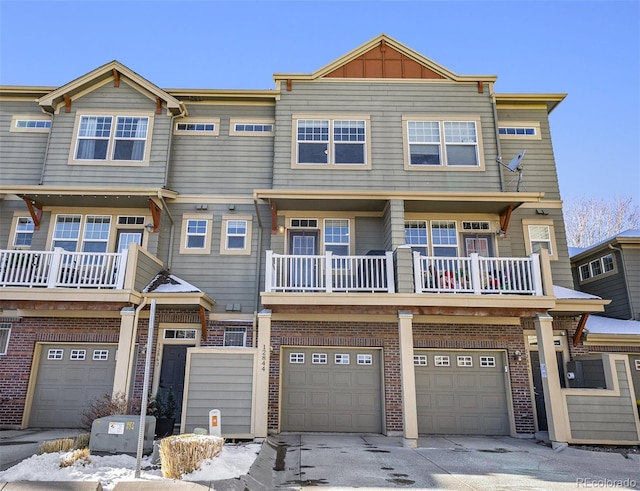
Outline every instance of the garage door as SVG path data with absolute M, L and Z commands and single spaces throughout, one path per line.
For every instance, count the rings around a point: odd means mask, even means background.
M 352 349 L 296 348 L 283 348 L 282 369 L 282 406 L 281 431 L 352 432 L 382 433 L 382 396 L 381 381 L 382 371 L 380 350 Z
M 42 346 L 29 423 L 29 427 L 74 428 L 80 427 L 82 412 L 91 400 L 112 392 L 115 368 L 116 345 L 89 344 L 85 345 L 69 344 L 47 344 Z
M 503 353 L 488 351 L 441 351 L 415 350 L 414 355 L 418 421 L 418 426 L 420 434 L 508 435 L 510 432 Z
M 632 381 L 634 388 L 635 395 L 637 400 L 640 400 L 640 354 L 633 354 L 629 355 L 630 361 L 630 366 Z

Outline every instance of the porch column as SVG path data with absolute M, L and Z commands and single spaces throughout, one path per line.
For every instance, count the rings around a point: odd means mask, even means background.
M 113 395 L 120 393 L 124 394 L 127 399 L 129 398 L 130 383 L 131 379 L 131 369 L 130 362 L 132 358 L 131 354 L 135 347 L 134 335 L 135 331 L 135 309 L 131 307 L 126 307 L 120 310 L 121 317 L 121 321 L 114 378 L 113 387 Z
M 258 354 L 256 376 L 256 394 L 254 407 L 255 413 L 255 438 L 266 438 L 268 434 L 269 385 L 270 359 L 270 351 L 271 347 L 270 343 L 271 327 L 271 310 L 266 309 L 258 313 L 258 333 L 257 346 Z
M 552 317 L 547 314 L 537 315 L 534 320 L 539 352 L 541 376 L 544 394 L 545 406 L 548 424 L 549 436 L 554 448 L 566 445 L 569 439 L 569 427 L 567 423 L 566 407 L 562 396 L 553 337 L 553 330 Z
M 412 328 L 413 313 L 410 311 L 398 311 L 399 343 L 400 360 L 402 405 L 403 423 L 403 444 L 405 447 L 416 448 L 418 439 L 417 410 L 414 363 L 413 358 L 414 354 Z

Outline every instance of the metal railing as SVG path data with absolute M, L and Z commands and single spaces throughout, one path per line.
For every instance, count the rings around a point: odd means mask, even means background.
M 127 255 L 127 249 L 121 253 L 105 253 L 71 252 L 56 247 L 53 251 L 38 251 L 0 250 L 0 286 L 5 287 L 86 288 L 98 288 L 119 289 L 123 288 Z
M 525 258 L 485 258 L 473 253 L 468 257 L 445 257 L 421 256 L 418 252 L 414 252 L 414 280 L 416 293 L 461 293 L 484 294 L 516 294 L 543 295 L 539 254 L 533 254 Z
M 390 251 L 378 256 L 334 256 L 330 251 L 323 255 L 282 255 L 266 251 L 266 267 L 265 288 L 266 292 L 378 292 L 395 293 L 395 284 L 393 264 L 393 255 Z

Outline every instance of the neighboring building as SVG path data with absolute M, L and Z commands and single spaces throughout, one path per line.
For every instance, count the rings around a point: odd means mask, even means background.
M 115 60 L 60 87 L 0 87 L 1 239 L 8 245 L 1 253 L 0 424 L 4 426 L 68 426 L 76 424 L 84 404 L 106 391 L 141 398 L 147 342 L 151 331 L 152 390 L 173 388 L 181 403 L 181 431 L 207 425 L 209 409 L 221 409 L 223 436 L 245 438 L 283 431 L 367 432 L 402 435 L 413 445 L 419 434 L 473 434 L 528 435 L 547 428 L 553 441 L 640 441 L 640 422 L 630 403 L 632 394 L 612 387 L 598 401 L 603 424 L 585 427 L 575 409 L 584 396 L 566 389 L 565 363 L 586 351 L 575 334 L 586 313 L 602 312 L 608 301 L 571 290 L 572 280 L 548 117 L 565 94 L 495 94 L 495 76 L 456 74 L 382 34 L 311 74 L 274 74 L 275 90 L 161 89 Z M 614 355 L 605 364 L 616 384 L 624 368 Z M 607 407 L 619 409 L 618 426 L 612 431 Z

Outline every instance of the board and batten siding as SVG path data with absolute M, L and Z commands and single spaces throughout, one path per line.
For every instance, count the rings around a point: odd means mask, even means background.
M 628 362 L 624 359 L 626 355 L 603 355 L 605 371 L 611 370 L 612 374 L 617 380 L 613 385 L 618 387 L 618 395 L 606 394 L 616 388 L 610 386 L 606 390 L 592 389 L 562 389 L 565 395 L 572 442 L 622 442 L 637 443 L 640 439 L 640 426 L 635 401 L 631 399 L 630 382 L 628 375 Z M 611 363 L 608 356 L 612 358 Z
M 253 106 L 187 105 L 190 117 L 202 119 L 215 118 L 220 120 L 218 136 L 209 136 L 205 134 L 177 134 L 173 136 L 172 151 L 172 162 L 169 170 L 168 187 L 178 191 L 182 194 L 238 194 L 251 196 L 254 188 L 266 189 L 271 187 L 273 152 L 273 136 L 230 136 L 230 118 L 245 119 L 249 121 L 253 118 L 262 119 L 275 117 L 273 106 Z
M 33 101 L 12 101 L 0 100 L 0 160 L 2 166 L 0 172 L 0 181 L 2 185 L 18 184 L 23 185 L 37 185 L 40 181 L 49 132 L 32 132 L 24 131 L 20 132 L 10 131 L 13 115 L 36 115 L 40 119 L 43 114 L 38 104 Z
M 51 130 L 51 139 L 44 172 L 44 185 L 85 185 L 93 187 L 101 183 L 108 183 L 109 186 L 162 187 L 164 183 L 170 123 L 171 119 L 165 112 L 155 115 L 156 103 L 124 82 L 116 89 L 109 83 L 73 101 L 71 113 L 62 111 L 57 114 Z M 83 110 L 94 112 L 104 110 L 106 114 L 117 114 L 119 110 L 131 114 L 136 111 L 153 115 L 153 127 L 148 136 L 147 145 L 151 145 L 149 166 L 127 166 L 109 162 L 103 165 L 94 163 L 68 165 L 73 156 L 74 126 L 77 114 L 82 114 Z
M 312 82 L 294 81 L 291 91 L 282 90 L 276 109 L 276 132 L 273 188 L 290 188 L 299 189 L 314 188 L 431 191 L 500 191 L 499 172 L 495 162 L 496 152 L 495 128 L 490 93 L 478 94 L 477 84 L 435 83 L 353 82 Z M 480 117 L 481 133 L 484 149 L 485 171 L 442 171 L 438 170 L 406 171 L 404 165 L 403 115 L 436 115 L 455 119 L 456 115 Z M 371 146 L 372 170 L 349 170 L 330 168 L 292 168 L 292 144 L 297 136 L 291 116 L 299 114 L 318 115 L 350 115 L 370 115 L 371 139 L 367 144 Z
M 184 400 L 187 404 L 183 409 L 180 433 L 192 433 L 196 427 L 209 428 L 209 410 L 216 409 L 221 411 L 220 427 L 223 438 L 252 438 L 254 430 L 253 410 L 255 373 L 257 350 L 252 348 L 223 349 L 219 348 L 188 348 L 187 353 Z

